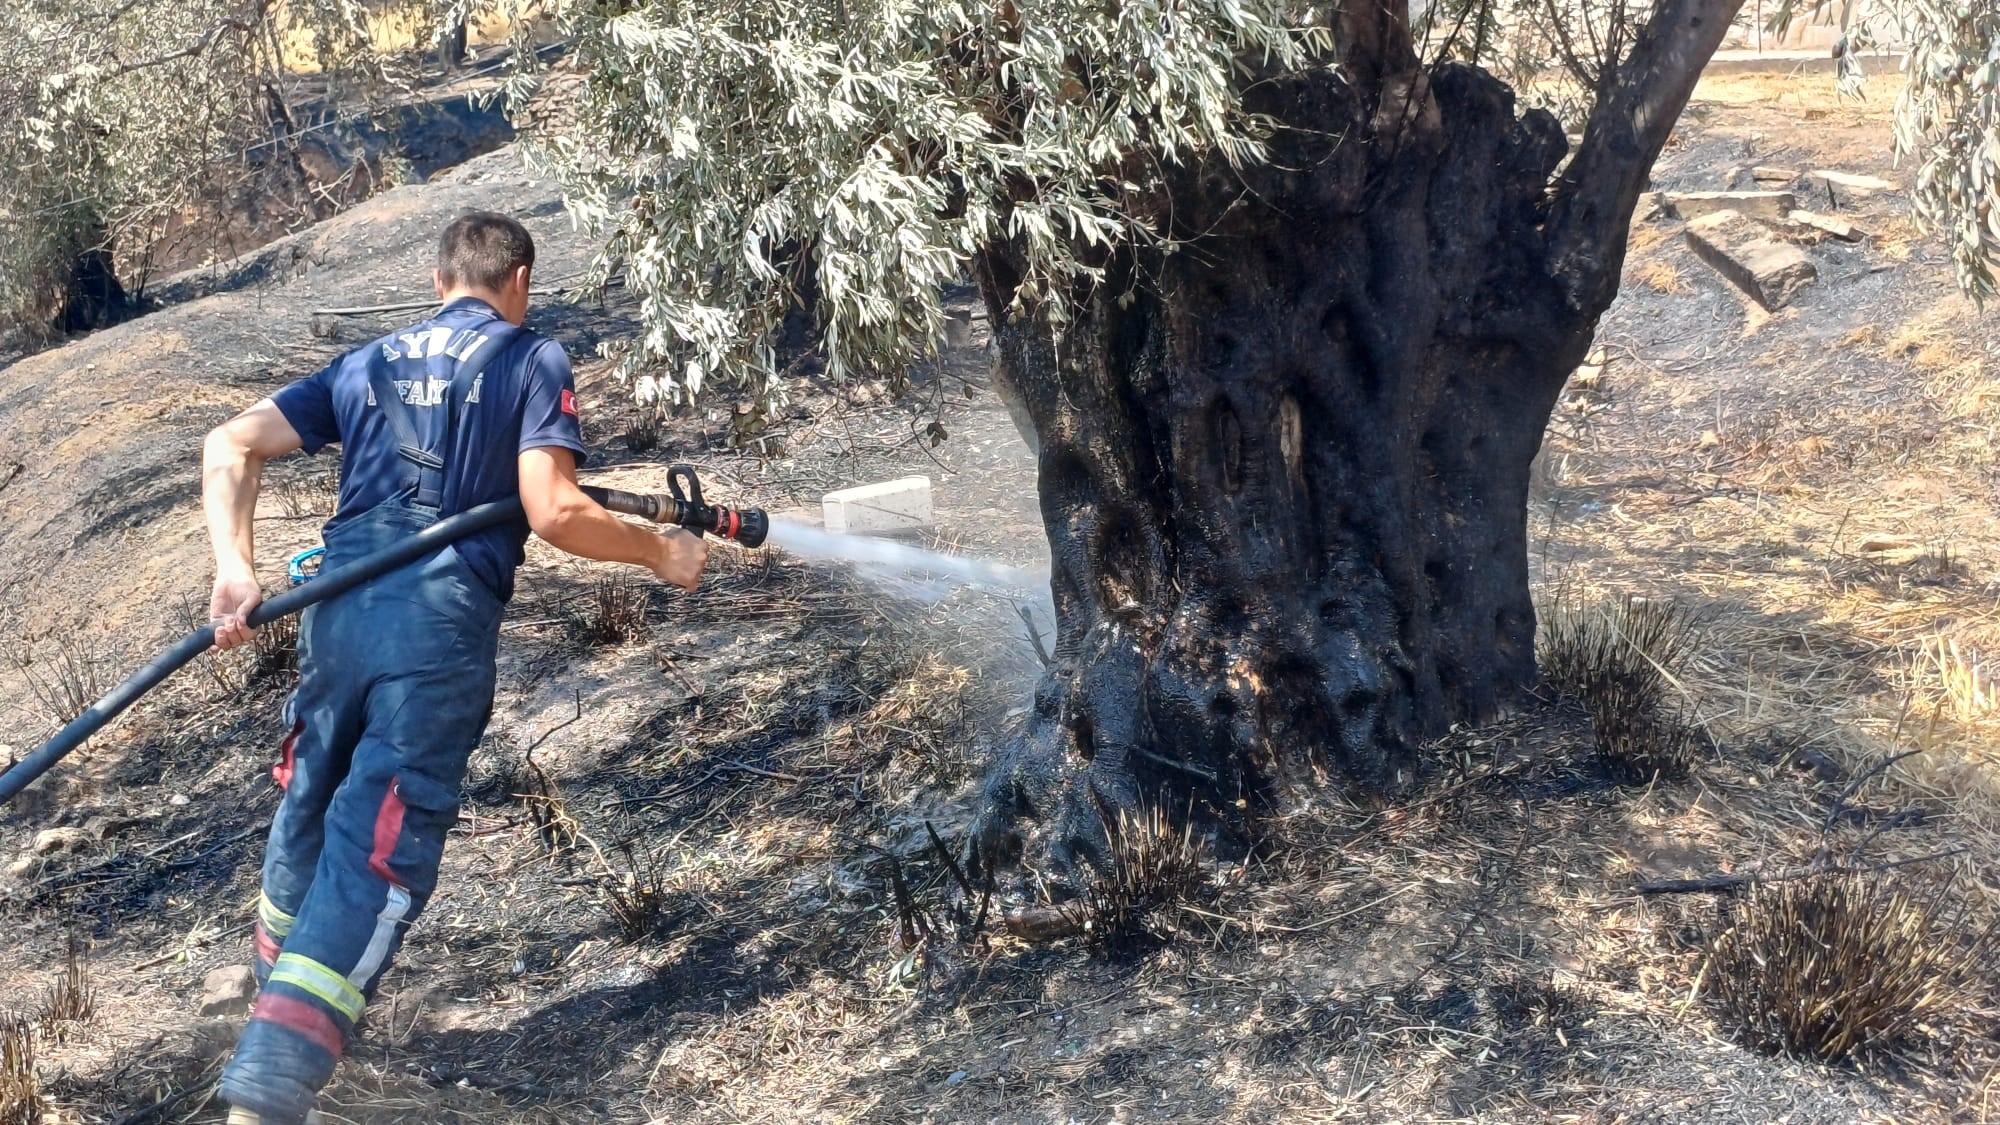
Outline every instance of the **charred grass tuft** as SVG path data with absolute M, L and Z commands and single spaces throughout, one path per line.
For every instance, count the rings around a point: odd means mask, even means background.
M 1584 696 L 1598 759 L 1608 775 L 1621 784 L 1642 785 L 1657 779 L 1671 781 L 1686 778 L 1698 759 L 1701 743 L 1699 733 L 1644 675 L 1625 674 L 1605 677 Z
M 72 1033 L 88 1024 L 96 1012 L 96 993 L 89 980 L 77 940 L 73 936 L 68 943 L 64 971 L 48 989 L 36 1022 L 42 1034 L 53 1042 L 61 1042 Z
M 1196 835 L 1192 823 L 1178 824 L 1157 805 L 1134 813 L 1120 812 L 1110 833 L 1109 868 L 1091 882 L 1080 896 L 1056 908 L 1059 919 L 1094 948 L 1112 953 L 1142 948 L 1168 933 L 1176 910 L 1195 899 L 1209 879 L 1210 865 L 1205 841 Z
M 1702 623 L 1679 603 L 1628 596 L 1605 604 L 1579 605 L 1559 595 L 1545 619 L 1537 647 L 1544 691 L 1554 697 L 1580 699 L 1590 718 L 1597 757 L 1609 775 L 1624 784 L 1683 778 L 1697 761 L 1703 740 L 1687 720 L 1679 700 L 1679 673 L 1703 643 Z
M 661 409 L 655 404 L 641 404 L 633 410 L 629 416 L 624 436 L 629 451 L 636 454 L 650 453 L 658 448 L 662 440 L 664 419 Z
M 1078 894 L 1062 901 L 1007 910 L 998 917 L 1001 928 L 1013 937 L 1035 943 L 1079 938 L 1091 950 L 1118 955 L 1145 952 L 1176 932 L 1179 914 L 1211 885 L 1213 868 L 1206 839 L 1154 806 L 1134 813 L 1121 811 L 1114 822 L 1106 821 L 1107 846 L 1104 865 L 1084 881 Z M 941 872 L 929 882 L 913 881 L 899 856 L 888 856 L 888 876 L 904 948 L 928 945 L 947 931 L 939 919 L 951 920 L 961 943 L 983 939 L 993 897 L 995 871 L 988 858 L 975 850 L 963 865 L 927 821 L 930 850 Z M 925 892 L 941 887 L 959 897 L 946 903 L 941 914 L 924 903 Z
M 95 1011 L 95 990 L 89 985 L 76 938 L 70 937 L 64 971 L 44 995 L 40 1010 L 31 1016 L 0 1011 L 0 1125 L 41 1125 L 50 1108 L 43 1096 L 35 1066 L 38 1041 L 59 1045 L 90 1021 Z
M 627 944 L 638 944 L 660 930 L 667 916 L 668 898 L 665 867 L 655 853 L 626 841 L 614 850 L 623 863 L 604 862 L 597 888 L 600 903 L 617 926 L 620 939 Z
M 210 649 L 198 658 L 194 667 L 215 695 L 223 697 L 237 696 L 274 682 L 284 682 L 298 669 L 299 621 L 297 615 L 289 615 L 269 622 L 254 631 L 250 644 L 226 652 Z M 191 633 L 210 624 L 206 606 L 191 596 L 182 595 L 176 612 L 171 614 L 170 627 Z
M 0 1125 L 40 1125 L 48 1108 L 41 1094 L 35 1067 L 35 1031 L 29 1022 L 16 1016 L 0 1014 Z
M 585 592 L 566 603 L 564 617 L 571 637 L 582 644 L 594 646 L 619 646 L 644 640 L 649 635 L 649 584 L 622 570 L 594 578 Z
M 89 636 L 70 632 L 52 632 L 26 638 L 19 653 L 10 658 L 27 684 L 33 701 L 44 720 L 59 728 L 79 716 L 115 682 L 114 657 Z
M 1573 595 L 1560 592 L 1553 597 L 1538 638 L 1537 653 L 1544 689 L 1560 695 L 1580 695 L 1588 691 L 1592 683 L 1610 674 L 1621 674 L 1633 663 L 1652 667 L 1657 675 L 1665 675 L 1685 665 L 1703 641 L 1702 621 L 1681 603 L 1630 595 L 1604 602 L 1580 604 Z
M 287 676 L 298 671 L 298 653 L 300 634 L 299 617 L 289 615 L 269 622 L 254 632 L 251 645 L 249 675 L 252 682 L 264 681 Z
M 332 462 L 322 464 L 313 459 L 291 459 L 288 471 L 272 473 L 267 488 L 275 500 L 281 514 L 289 518 L 325 518 L 335 514 L 338 496 L 338 474 Z
M 1734 921 L 1710 940 L 1701 984 L 1745 1043 L 1757 1049 L 1831 1061 L 1898 1044 L 1919 1029 L 1946 1021 L 1974 1001 L 1974 985 L 1989 968 L 1996 935 L 1993 926 L 1974 927 L 1965 898 L 1949 880 L 1925 887 L 1875 872 L 1831 872 L 1809 878 L 1754 886 L 1737 902 Z

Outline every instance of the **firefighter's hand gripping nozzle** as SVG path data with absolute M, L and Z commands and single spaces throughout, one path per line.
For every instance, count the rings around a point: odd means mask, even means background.
M 733 509 L 723 505 L 711 505 L 704 500 L 699 479 L 692 466 L 677 463 L 669 468 L 669 495 L 639 494 L 586 485 L 582 491 L 610 511 L 637 516 L 656 523 L 676 525 L 699 534 L 712 534 L 750 548 L 760 547 L 765 541 L 769 530 L 769 518 L 762 509 Z

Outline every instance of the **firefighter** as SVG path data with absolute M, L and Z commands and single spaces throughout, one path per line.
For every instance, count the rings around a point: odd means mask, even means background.
M 350 352 L 313 376 L 288 385 L 208 434 L 203 457 L 203 503 L 217 563 L 210 613 L 220 649 L 250 640 L 246 617 L 259 601 L 252 521 L 263 463 L 293 450 L 341 446 L 339 505 L 323 533 L 328 571 L 469 508 L 520 494 L 524 519 L 466 538 L 306 611 L 299 632 L 300 677 L 275 777 L 285 791 L 270 831 L 254 928 L 259 997 L 220 1084 L 234 1123 L 304 1121 L 405 933 L 431 896 L 467 761 L 490 716 L 500 620 L 529 531 L 572 555 L 644 566 L 665 582 L 692 590 L 704 569 L 707 549 L 700 537 L 677 528 L 659 533 L 615 518 L 580 491 L 574 474 L 585 457 L 570 366 L 560 346 L 520 327 L 528 310 L 534 247 L 528 231 L 507 216 L 479 211 L 459 217 L 443 231 L 433 282 L 443 307 L 431 318 Z

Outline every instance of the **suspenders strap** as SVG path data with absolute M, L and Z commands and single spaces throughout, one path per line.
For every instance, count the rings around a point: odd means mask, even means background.
M 441 510 L 444 502 L 445 468 L 449 464 L 467 396 L 484 371 L 511 348 L 523 332 L 507 322 L 496 319 L 481 327 L 497 326 L 472 354 L 461 359 L 449 381 L 446 393 L 446 423 L 442 441 L 436 450 L 425 447 L 411 411 L 385 365 L 371 364 L 368 377 L 370 389 L 397 441 L 400 456 L 407 462 L 406 483 L 413 490 L 415 504 Z

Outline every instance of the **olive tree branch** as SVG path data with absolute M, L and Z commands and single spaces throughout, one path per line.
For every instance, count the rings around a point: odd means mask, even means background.
M 113 79 L 180 60 L 194 57 L 204 53 L 225 30 L 233 30 L 247 34 L 253 30 L 252 25 L 244 21 L 236 19 L 223 19 L 216 22 L 189 44 L 175 51 L 115 67 L 105 77 Z
M 1593 318 L 1610 305 L 1622 267 L 1630 218 L 1654 160 L 1662 150 L 1705 65 L 1720 46 L 1744 0 L 1655 0 L 1651 16 L 1637 33 L 1630 55 L 1608 75 L 1589 115 L 1576 154 L 1554 186 L 1554 197 L 1544 231 L 1552 273 L 1566 290 L 1572 308 Z

